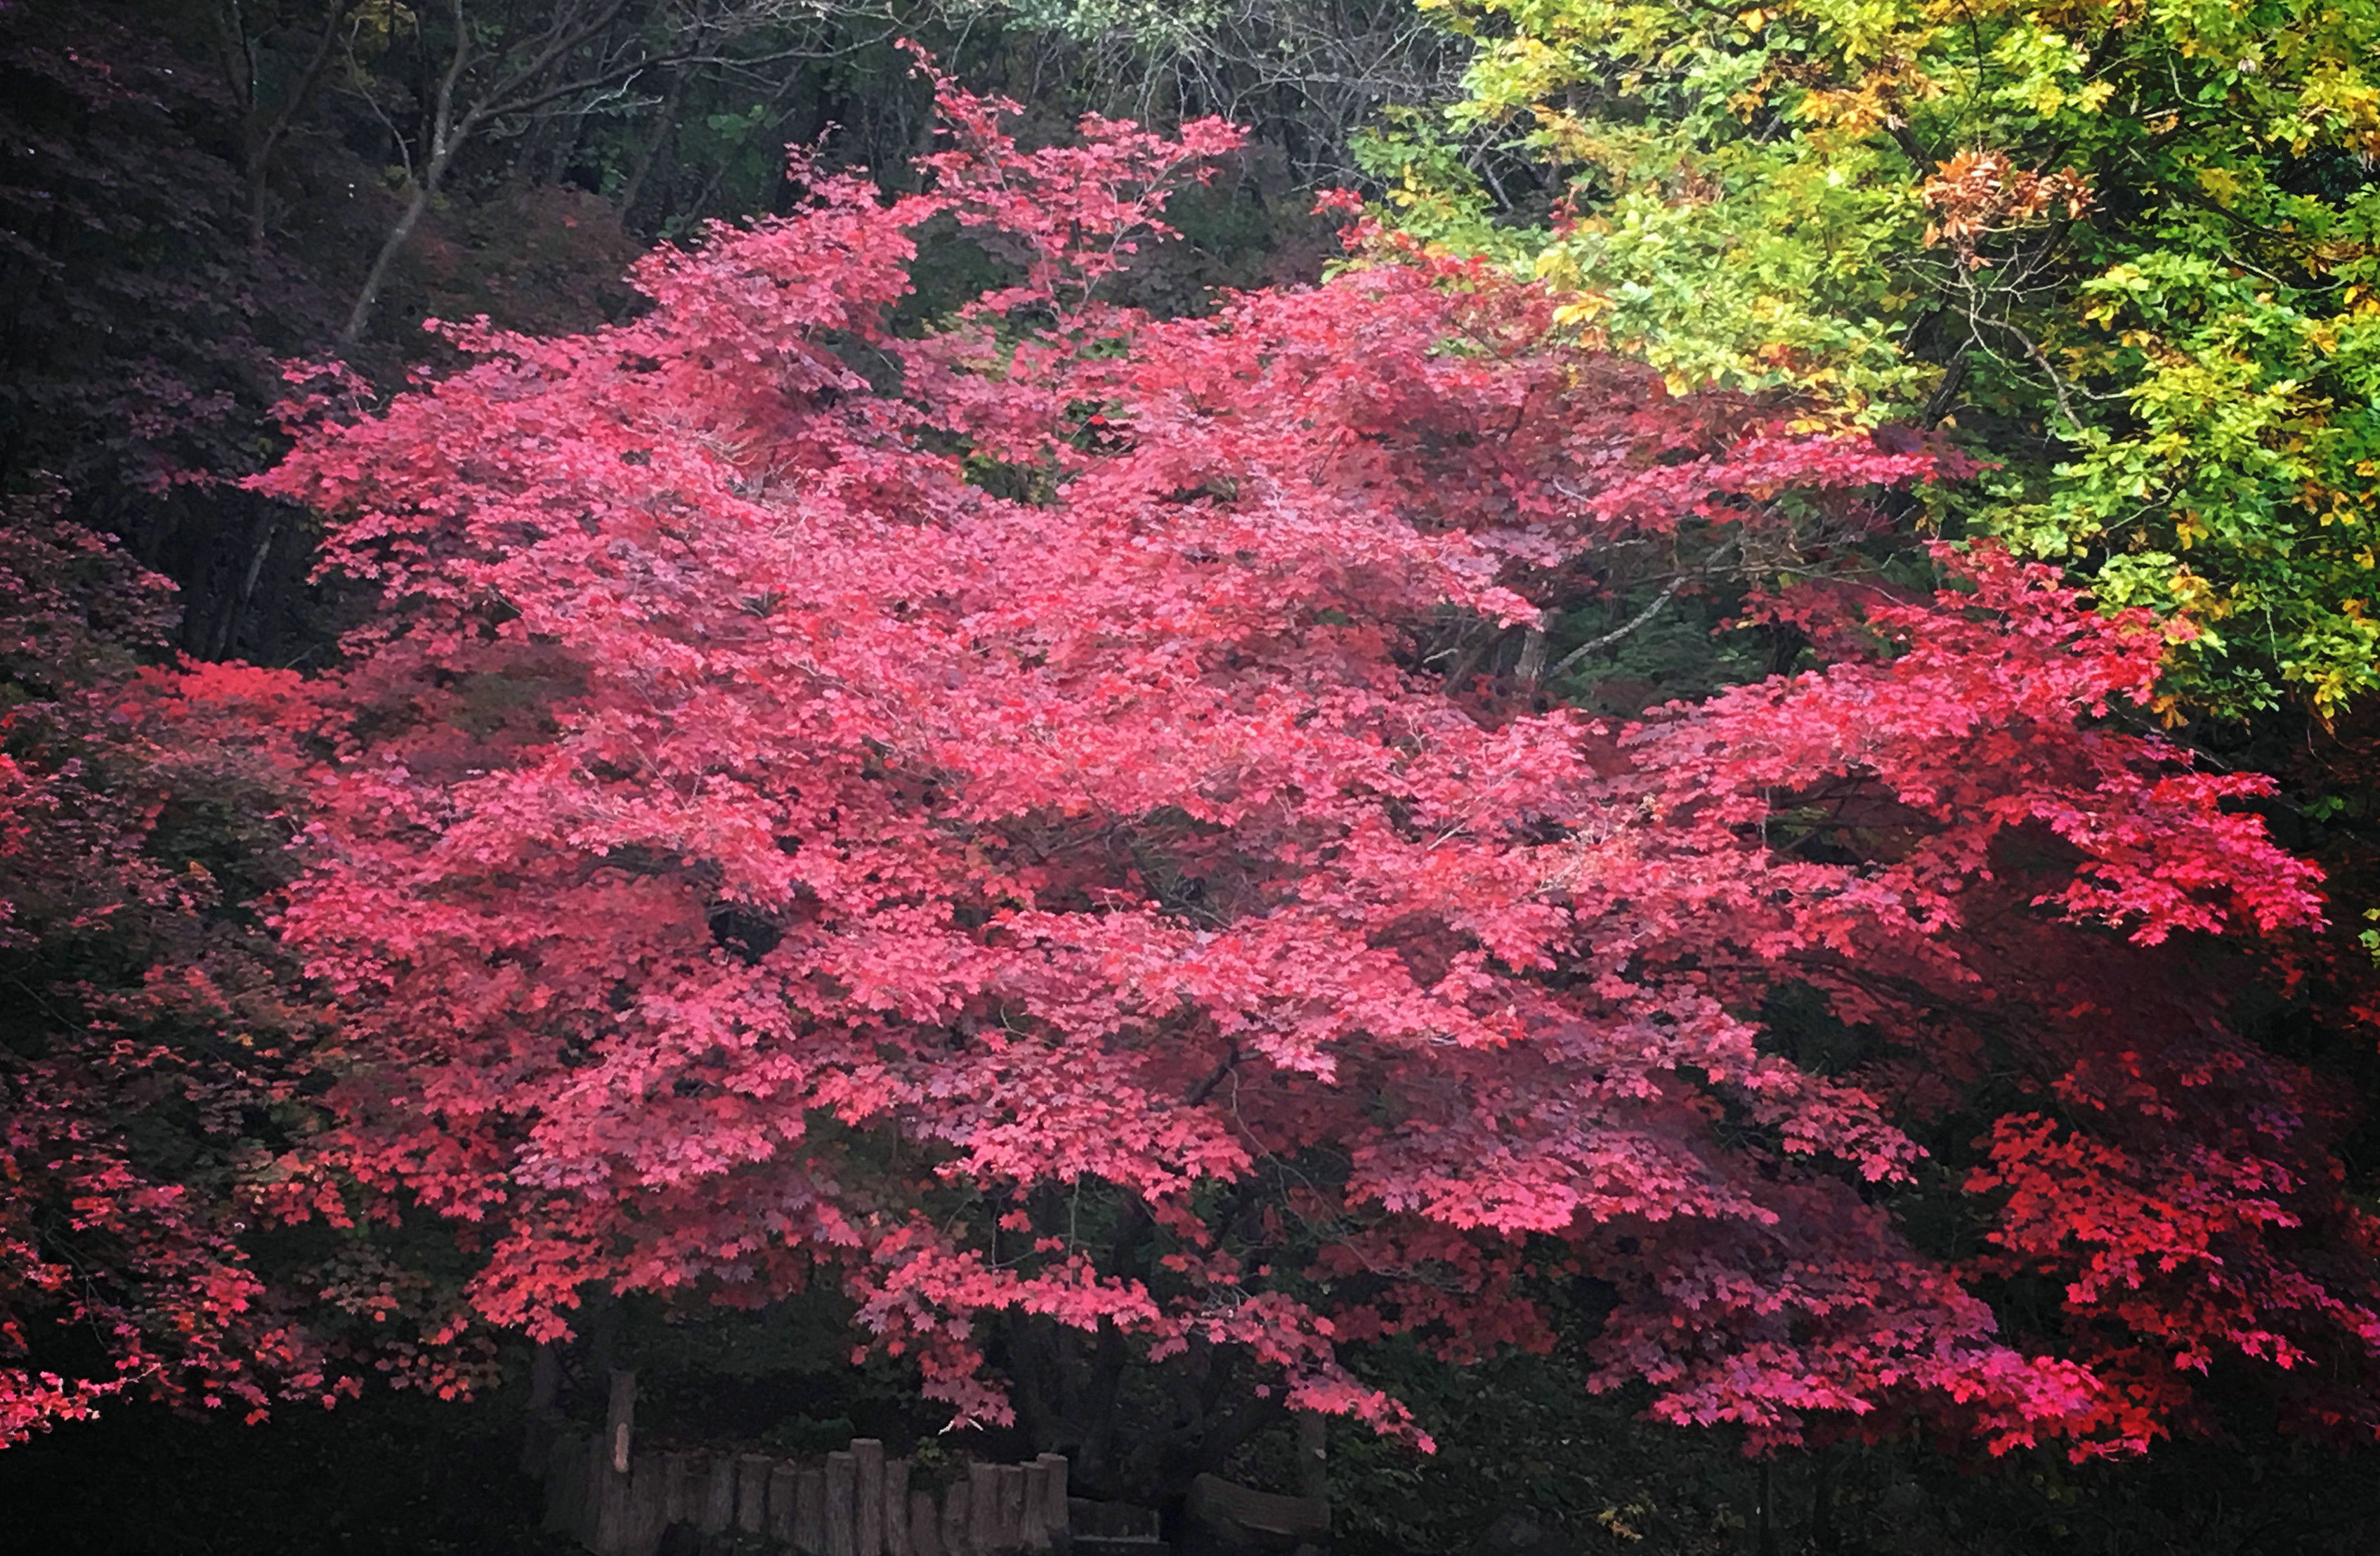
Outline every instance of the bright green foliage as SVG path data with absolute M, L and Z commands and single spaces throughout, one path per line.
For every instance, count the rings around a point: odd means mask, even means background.
M 1581 290 L 1569 317 L 1685 383 L 1716 383 L 1802 395 L 1820 419 L 1956 425 L 1999 466 L 1964 518 L 2095 573 L 2104 601 L 2189 614 L 2199 634 L 2177 650 L 2174 689 L 2186 700 L 2236 712 L 2295 694 L 2325 716 L 2380 685 L 2373 499 L 2380 482 L 2380 6 L 2366 0 L 1814 0 L 1737 6 L 1670 0 L 1422 0 L 1482 43 L 1453 130 L 1505 125 L 1558 176 L 1555 221 L 1524 245 L 1541 272 Z M 1417 231 L 1462 247 L 1486 222 L 1455 162 L 1415 134 L 1371 153 Z

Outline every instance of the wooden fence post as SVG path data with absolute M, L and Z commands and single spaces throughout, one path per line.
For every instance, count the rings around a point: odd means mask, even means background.
M 673 1452 L 664 1455 L 663 1480 L 663 1526 L 680 1523 L 696 1524 L 700 1514 L 701 1488 L 696 1477 L 694 1455 L 682 1452 Z
M 736 1465 L 735 1459 L 727 1454 L 711 1455 L 708 1460 L 704 1501 L 698 1526 L 703 1534 L 723 1534 L 733 1526 L 735 1519 Z
M 744 1453 L 735 1460 L 735 1526 L 748 1535 L 758 1535 L 769 1527 L 769 1456 L 765 1453 Z
M 668 1525 L 665 1465 L 661 1457 L 648 1453 L 632 1462 L 627 1501 L 628 1514 L 623 1533 L 621 1556 L 652 1556 Z
M 826 1465 L 825 1556 L 856 1556 L 856 1460 L 849 1452 L 827 1454 Z
M 1062 1453 L 1046 1453 L 1038 1456 L 1036 1463 L 1045 1470 L 1046 1477 L 1043 1483 L 1043 1525 L 1053 1539 L 1060 1539 L 1070 1531 L 1070 1513 L 1068 1508 L 1069 1461 Z
M 997 1536 L 999 1501 L 997 1466 L 971 1461 L 968 1465 L 968 1543 L 973 1556 L 992 1556 L 1002 1550 Z
M 911 1532 L 908 1485 L 912 1465 L 906 1457 L 887 1460 L 882 1472 L 882 1533 L 884 1556 L 912 1556 L 914 1546 Z
M 1026 1477 L 1023 1465 L 1005 1465 L 996 1466 L 997 1511 L 994 1538 L 1001 1551 L 1013 1551 L 1020 1549 L 1022 1540 L 1022 1521 Z
M 941 1520 L 941 1541 L 944 1556 L 974 1556 L 969 1538 L 972 1526 L 969 1482 L 960 1482 L 948 1488 L 944 1494 Z
M 603 1500 L 609 1477 L 609 1455 L 607 1442 L 600 1436 L 584 1440 L 579 1496 L 576 1503 L 574 1523 L 567 1531 L 581 1543 L 592 1549 L 598 1539 Z
M 884 1483 L 885 1457 L 882 1441 L 871 1439 L 854 1439 L 849 1446 L 855 1463 L 855 1539 L 857 1556 L 884 1556 Z
M 1045 1520 L 1049 1470 L 1046 1465 L 1038 1461 L 1023 1467 L 1023 1490 L 1018 1528 L 1018 1544 L 1025 1551 L 1049 1550 L 1051 1540 Z
M 633 1513 L 630 1504 L 631 1477 L 613 1469 L 608 1456 L 595 1469 L 597 1493 L 593 1500 L 593 1526 L 586 1543 L 597 1556 L 628 1556 L 628 1533 Z
M 825 1472 L 820 1468 L 803 1468 L 799 1473 L 795 1503 L 795 1545 L 806 1556 L 822 1556 L 825 1547 L 825 1513 L 826 1497 Z
M 791 1463 L 777 1463 L 772 1465 L 769 1477 L 767 1494 L 768 1511 L 768 1533 L 771 1538 L 790 1545 L 795 1538 L 795 1519 L 799 1476 L 798 1468 Z
M 940 1516 L 932 1492 L 922 1489 L 909 1492 L 908 1524 L 910 1535 L 910 1556 L 945 1556 L 941 1537 Z
M 633 1370 L 613 1369 L 609 1375 L 609 1393 L 605 1439 L 611 1470 L 624 1476 L 630 1471 L 635 1399 L 637 1390 L 636 1374 Z

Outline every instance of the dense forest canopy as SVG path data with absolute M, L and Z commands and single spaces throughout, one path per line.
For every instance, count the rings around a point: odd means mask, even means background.
M 777 5 L 769 0 L 165 0 L 126 6 L 0 6 L 0 1474 L 174 1409 L 326 1452 L 419 1393 L 460 1420 L 516 1420 L 534 1346 L 583 1413 L 604 1368 L 641 1367 L 662 1433 L 789 1443 L 847 1416 L 977 1451 L 1065 1453 L 1079 1493 L 1179 1510 L 1199 1475 L 1281 1479 L 1295 1424 L 1329 1417 L 1350 1549 L 1464 1550 L 1492 1519 L 1510 1549 L 2019 1549 L 2050 1526 L 2103 1530 L 2107 1550 L 2350 1550 L 2380 1407 L 2380 1224 L 2371 1213 L 2379 940 L 2370 219 L 2380 14 L 2362 6 L 1462 3 Z M 1926 1523 L 1891 1498 L 1965 1475 Z M 2188 1513 L 2250 1465 L 2270 1490 Z

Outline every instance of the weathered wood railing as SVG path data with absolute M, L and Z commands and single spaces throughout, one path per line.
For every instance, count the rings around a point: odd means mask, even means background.
M 745 1535 L 807 1556 L 992 1556 L 1049 1550 L 1064 1541 L 1068 1525 L 1067 1460 L 1045 1453 L 1029 1465 L 967 1464 L 964 1477 L 939 1492 L 913 1485 L 910 1461 L 887 1457 L 881 1441 L 863 1438 L 815 1463 L 759 1454 L 637 1452 L 634 1441 L 634 1377 L 613 1373 L 606 1428 L 600 1436 L 565 1428 L 535 1404 L 524 1466 L 545 1481 L 545 1529 L 572 1536 L 600 1556 L 655 1556 L 669 1528 L 681 1525 L 707 1536 Z

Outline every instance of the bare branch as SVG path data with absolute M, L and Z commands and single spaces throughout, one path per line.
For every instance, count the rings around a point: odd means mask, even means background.
M 1665 609 L 1687 582 L 1709 576 L 1724 554 L 1739 543 L 1732 536 L 1711 553 L 1700 567 L 1675 575 L 1650 603 L 1620 626 L 1584 642 L 1568 652 L 1547 672 L 1548 680 L 1561 675 L 1587 655 L 1619 642 L 1650 623 Z

